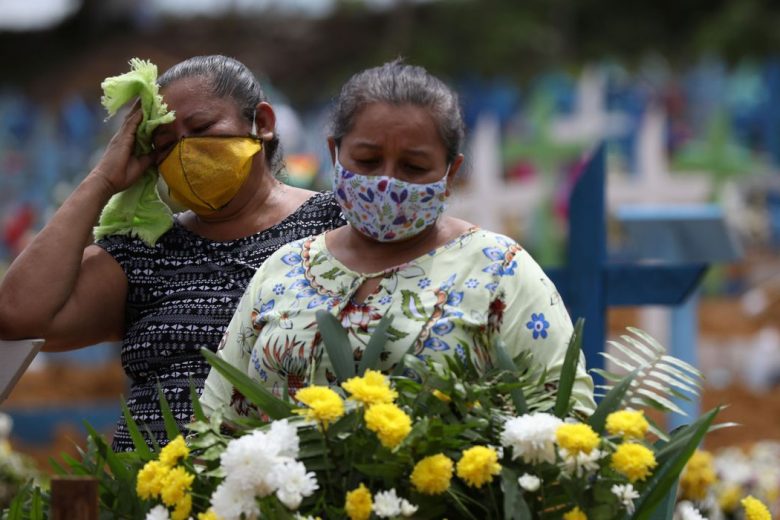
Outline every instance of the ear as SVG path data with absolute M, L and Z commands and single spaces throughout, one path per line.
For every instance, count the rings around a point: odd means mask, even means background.
M 330 135 L 327 139 L 328 146 L 331 157 L 332 162 L 335 166 L 336 156 L 336 142 L 334 137 Z
M 453 161 L 450 168 L 447 178 L 447 190 L 446 194 L 449 196 L 451 191 L 454 184 L 454 180 L 465 159 L 463 154 L 458 154 Z
M 257 105 L 256 110 L 255 120 L 257 128 L 257 135 L 264 141 L 269 141 L 274 138 L 275 133 L 276 117 L 272 106 L 266 102 L 262 102 Z

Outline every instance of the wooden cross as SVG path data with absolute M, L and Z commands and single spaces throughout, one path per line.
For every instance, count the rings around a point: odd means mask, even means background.
M 607 253 L 605 199 L 605 147 L 602 143 L 587 162 L 571 196 L 569 219 L 569 242 L 566 268 L 548 269 L 547 273 L 555 284 L 568 308 L 573 320 L 581 317 L 586 319 L 584 331 L 583 348 L 588 368 L 604 368 L 604 359 L 599 354 L 605 347 L 607 308 L 611 306 L 676 305 L 682 304 L 697 286 L 708 267 L 705 263 L 669 265 L 618 264 L 609 262 Z

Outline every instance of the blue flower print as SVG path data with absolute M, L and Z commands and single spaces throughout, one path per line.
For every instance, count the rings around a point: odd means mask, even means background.
M 379 304 L 384 305 L 389 305 L 392 301 L 392 296 L 388 295 L 386 295 L 381 297 L 378 301 Z
M 445 335 L 449 333 L 454 329 L 454 324 L 452 320 L 446 319 L 439 319 L 436 323 L 432 328 L 433 332 L 438 335 Z
M 299 254 L 291 252 L 283 256 L 281 260 L 287 265 L 294 265 L 302 263 L 302 258 Z
M 485 285 L 485 287 L 492 293 L 496 290 L 498 286 L 498 282 L 492 282 Z
M 474 278 L 469 278 L 466 282 L 465 284 L 467 288 L 473 289 L 478 287 L 479 285 L 479 281 Z
M 273 291 L 275 295 L 280 295 L 284 294 L 285 289 L 283 284 L 277 284 L 273 287 Z
M 424 289 L 430 286 L 431 284 L 431 280 L 427 277 L 425 277 L 418 282 L 418 286 L 422 289 Z
M 455 354 L 462 360 L 460 361 L 466 362 L 466 356 L 465 351 L 462 345 L 458 344 L 455 349 Z
M 544 339 L 546 339 L 548 335 L 547 330 L 550 326 L 550 322 L 546 321 L 543 313 L 536 314 L 532 312 L 531 320 L 526 325 L 527 328 L 533 332 L 533 339 L 538 339 L 540 336 Z
M 424 348 L 427 348 L 438 352 L 441 351 L 445 351 L 450 349 L 449 345 L 445 342 L 438 338 L 430 337 L 423 343 Z
M 464 293 L 463 291 L 452 291 L 448 296 L 447 305 L 456 306 L 460 305 L 463 299 Z

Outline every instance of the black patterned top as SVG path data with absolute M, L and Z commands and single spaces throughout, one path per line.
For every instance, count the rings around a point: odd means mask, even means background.
M 251 236 L 224 242 L 210 241 L 186 229 L 175 218 L 173 227 L 161 237 L 153 249 L 139 239 L 121 235 L 107 237 L 97 242 L 121 265 L 127 277 L 126 330 L 121 353 L 122 364 L 132 383 L 127 405 L 149 443 L 144 423 L 162 446 L 168 442 L 159 406 L 157 383 L 161 385 L 181 430 L 192 418 L 192 406 L 189 391 L 191 380 L 200 393 L 210 367 L 198 350 L 205 346 L 215 351 L 240 299 L 257 268 L 282 245 L 344 224 L 339 206 L 330 192 L 315 195 L 278 224 Z M 134 450 L 124 419 L 120 417 L 113 439 L 114 451 Z

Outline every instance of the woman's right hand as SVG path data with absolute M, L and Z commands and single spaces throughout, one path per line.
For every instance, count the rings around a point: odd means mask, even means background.
M 101 179 L 106 184 L 106 188 L 113 194 L 125 190 L 138 180 L 145 170 L 149 168 L 153 162 L 151 155 L 134 156 L 136 130 L 142 119 L 142 112 L 138 103 L 125 118 L 122 125 L 109 142 L 101 158 L 90 174 L 90 175 Z

